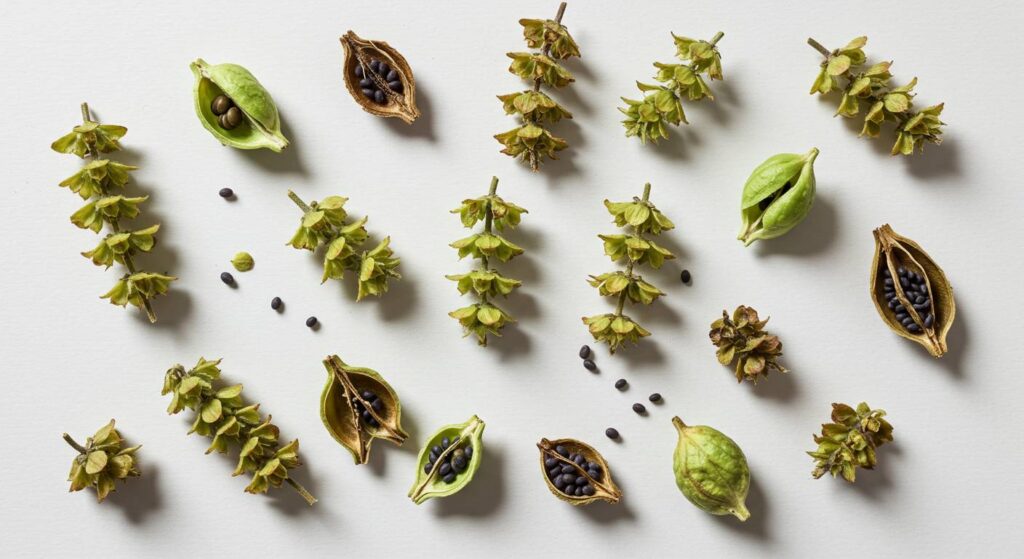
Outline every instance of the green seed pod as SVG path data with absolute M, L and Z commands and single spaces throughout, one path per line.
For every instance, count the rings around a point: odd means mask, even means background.
M 776 238 L 788 232 L 805 218 L 812 207 L 816 186 L 813 164 L 819 152 L 817 148 L 813 148 L 806 154 L 779 154 L 769 158 L 755 169 L 746 182 L 742 195 L 741 212 L 743 226 L 737 238 L 748 246 L 756 240 Z
M 251 270 L 254 266 L 254 258 L 248 253 L 243 251 L 236 254 L 231 261 L 232 264 L 235 269 L 240 272 L 246 272 Z
M 238 65 L 229 63 L 210 65 L 200 58 L 190 65 L 196 79 L 194 89 L 195 110 L 203 126 L 223 144 L 246 150 L 265 148 L 278 152 L 288 146 L 288 140 L 283 136 L 277 107 L 269 93 L 249 71 Z M 242 123 L 227 129 L 213 111 L 212 104 L 219 95 L 225 95 L 242 113 Z
M 708 426 L 686 426 L 679 417 L 673 417 L 672 422 L 680 435 L 674 455 L 673 466 L 677 485 L 685 497 L 698 508 L 715 515 L 731 514 L 745 522 L 750 515 L 744 503 L 749 487 L 750 476 L 746 459 L 742 451 L 734 441 L 722 433 Z
M 461 490 L 471 482 L 482 460 L 483 455 L 482 434 L 486 424 L 474 414 L 466 423 L 446 425 L 433 434 L 422 448 L 418 456 L 416 477 L 408 496 L 418 505 L 431 498 L 449 496 Z M 446 447 L 443 443 L 446 438 L 449 443 Z M 445 478 L 453 473 L 455 478 Z

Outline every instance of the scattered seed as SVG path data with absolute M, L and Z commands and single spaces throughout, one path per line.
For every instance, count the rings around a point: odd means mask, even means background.
M 579 357 L 582 359 L 586 359 L 590 356 L 591 352 L 591 348 L 587 345 L 584 345 L 580 348 L 579 353 Z
M 226 187 L 219 190 L 219 196 L 226 199 L 230 198 L 234 196 L 234 193 L 232 189 Z
M 283 303 L 280 297 L 274 297 L 271 301 L 270 307 L 274 310 L 280 310 L 281 307 Z
M 620 435 L 619 436 L 619 432 L 614 428 L 610 427 L 606 429 L 605 433 L 608 438 L 613 439 L 618 439 Z
M 311 328 L 315 327 L 318 323 L 318 319 L 314 316 L 309 316 L 311 317 L 307 318 L 305 322 L 306 326 Z
M 646 413 L 646 409 L 644 405 L 640 403 L 634 403 L 632 406 L 633 411 L 638 414 L 642 414 Z
M 628 386 L 628 382 L 624 379 L 618 379 L 615 383 L 615 388 L 621 390 L 625 390 Z
M 648 398 L 650 402 L 655 403 L 659 402 L 662 400 L 662 396 L 658 393 L 652 393 Z
M 681 281 L 685 284 L 690 284 L 692 278 L 691 275 L 691 271 L 685 269 L 681 271 L 680 277 Z
M 235 280 L 233 276 L 228 272 L 221 272 L 220 277 L 221 281 L 227 285 L 231 286 L 235 286 Z
M 587 359 L 588 360 L 584 360 L 583 364 L 586 369 L 592 372 L 596 371 L 597 367 L 595 363 L 591 360 Z

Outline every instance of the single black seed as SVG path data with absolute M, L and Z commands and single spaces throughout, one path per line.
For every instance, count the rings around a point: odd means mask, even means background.
M 890 309 L 894 309 L 898 304 L 898 299 L 894 298 L 893 298 L 889 300 L 888 305 Z
M 921 333 L 921 329 L 917 324 L 913 324 L 907 327 L 907 329 L 912 333 Z
M 901 323 L 905 326 L 909 326 L 909 325 L 914 323 L 914 321 L 912 317 L 908 316 L 902 320 L 901 319 Z
M 596 493 L 593 486 L 588 484 L 588 485 L 583 486 L 582 491 L 583 495 L 588 496 L 592 496 Z
M 655 403 L 659 402 L 662 400 L 662 396 L 658 393 L 652 393 L 648 398 L 650 402 Z
M 220 189 L 218 193 L 220 197 L 227 199 L 232 197 L 234 194 L 233 190 L 230 188 L 225 187 L 225 188 Z
M 883 286 L 890 287 L 894 285 L 894 284 L 893 280 L 890 278 L 886 278 L 883 283 L 885 285 Z
M 558 490 L 564 490 L 565 486 L 564 480 L 563 480 L 561 476 L 557 476 L 559 477 L 554 478 L 553 483 Z
M 924 325 L 926 328 L 930 328 L 933 326 L 934 322 L 934 317 L 931 313 L 927 314 L 924 320 Z
M 432 468 L 433 464 L 428 462 L 424 467 L 424 473 L 429 473 Z
M 545 459 L 545 467 L 550 468 L 548 469 L 552 468 L 558 464 L 558 460 L 552 457 L 549 457 Z
M 379 104 L 383 104 L 385 101 L 385 95 L 382 91 L 378 90 L 374 92 L 374 101 Z
M 357 66 L 356 67 L 354 71 L 356 77 L 361 78 L 364 76 L 364 72 L 361 64 Z
M 398 75 L 396 71 L 392 69 L 392 70 L 388 71 L 385 77 L 386 81 L 390 82 L 398 79 Z
M 558 476 L 562 474 L 562 466 L 558 465 L 551 467 L 548 470 L 549 477 L 551 477 Z
M 443 476 L 445 476 L 449 474 L 452 470 L 450 463 L 445 462 L 440 466 L 439 470 L 439 474 Z
M 581 455 L 577 454 L 573 460 L 576 464 L 581 466 L 585 464 L 587 462 L 586 461 Z
M 889 278 L 891 278 L 891 273 L 888 268 L 884 268 L 886 269 L 883 269 L 883 273 L 884 277 Z
M 563 446 L 562 445 L 558 445 L 555 449 L 557 454 L 561 455 L 563 457 L 568 457 L 569 453 L 567 449 Z
M 599 477 L 599 472 L 595 470 L 588 470 L 587 473 L 591 478 L 598 479 Z
M 361 415 L 362 419 L 367 422 L 368 422 L 372 419 L 373 419 L 371 414 L 367 411 L 363 411 Z
M 900 278 L 900 285 L 904 288 L 908 288 L 910 284 L 909 279 L 905 276 Z
M 591 352 L 591 348 L 587 345 L 584 345 L 580 348 L 579 353 L 579 357 L 582 359 L 586 359 L 590 356 Z
M 442 449 L 446 449 L 450 446 L 451 442 L 449 438 L 448 437 L 444 437 L 441 442 L 441 445 Z
M 640 403 L 634 403 L 632 407 L 633 411 L 638 414 L 643 414 L 647 411 L 644 405 Z
M 361 93 L 368 98 L 373 99 L 375 91 L 374 89 L 368 88 L 361 88 Z
M 375 398 L 371 404 L 371 407 L 376 411 L 382 411 L 384 407 L 383 401 L 378 398 Z
M 574 492 L 575 496 L 582 496 L 583 494 L 583 487 L 579 485 L 577 485 Z
M 581 486 L 587 484 L 587 480 L 585 476 L 578 476 L 576 480 L 576 485 Z
M 575 470 L 574 466 L 567 464 L 561 466 L 561 473 L 566 474 L 574 472 Z
M 431 463 L 436 462 L 438 455 L 431 451 L 428 457 L 428 461 Z
M 444 483 L 449 484 L 454 482 L 456 478 L 456 474 L 454 473 L 449 473 L 449 474 L 443 477 L 442 480 Z
M 434 445 L 431 450 L 433 453 L 439 456 L 441 455 L 443 451 L 439 445 Z
M 271 301 L 270 307 L 275 311 L 280 309 L 283 303 L 280 297 L 274 297 Z
M 588 470 L 598 470 L 600 467 L 600 465 L 594 462 L 588 462 L 586 466 Z
M 606 429 L 605 433 L 608 438 L 613 439 L 618 439 L 619 437 L 619 432 L 614 428 L 610 427 Z
M 374 72 L 378 72 L 379 70 L 380 63 L 377 59 L 372 59 L 369 65 L 369 69 Z
M 467 446 L 464 451 L 464 454 L 467 460 L 471 458 L 473 453 L 473 447 L 471 446 Z
M 380 62 L 379 66 L 377 70 L 380 75 L 382 76 L 386 76 L 391 70 L 389 66 L 384 62 Z
M 901 278 L 902 277 L 907 275 L 907 271 L 905 267 L 899 265 L 898 270 L 898 274 Z
M 616 389 L 623 390 L 628 386 L 628 382 L 624 379 L 618 379 L 615 383 L 615 385 L 614 385 Z
M 452 465 L 455 470 L 460 471 L 465 470 L 468 464 L 464 456 L 455 456 L 452 460 Z
M 379 423 L 375 418 L 371 417 L 368 421 L 369 425 L 372 427 L 379 427 L 380 425 Z
M 907 313 L 897 313 L 895 316 L 898 321 L 902 321 L 909 316 Z
M 897 313 L 906 311 L 906 308 L 901 304 L 897 304 L 894 309 Z
M 681 271 L 680 278 L 683 284 L 688 284 L 691 282 L 692 276 L 689 270 L 685 269 Z
M 595 363 L 591 360 L 587 359 L 583 361 L 583 365 L 587 370 L 592 371 L 590 372 L 596 371 L 597 367 Z
M 219 275 L 222 282 L 230 286 L 235 285 L 235 281 L 233 275 L 228 272 L 223 272 Z
M 360 88 L 371 88 L 375 84 L 372 80 L 368 78 L 364 78 L 359 81 L 359 84 Z
M 311 316 L 306 319 L 305 324 L 306 326 L 311 328 L 315 327 L 318 323 L 318 319 L 314 316 Z
M 403 87 L 400 81 L 394 80 L 396 81 L 391 81 L 387 82 L 387 86 L 393 91 L 397 93 L 402 91 Z

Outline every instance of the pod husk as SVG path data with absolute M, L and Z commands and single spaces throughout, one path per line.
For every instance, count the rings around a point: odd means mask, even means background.
M 449 496 L 461 490 L 470 483 L 481 463 L 483 455 L 482 435 L 486 424 L 474 414 L 466 423 L 445 425 L 430 437 L 419 453 L 417 461 L 417 475 L 408 496 L 418 505 L 432 498 Z M 429 473 L 423 471 L 423 467 L 427 464 L 430 450 L 435 445 L 439 445 L 442 439 L 446 437 L 452 439 L 457 436 L 461 441 L 468 441 L 474 450 L 466 470 L 458 474 L 454 483 L 448 485 L 441 480 L 438 471 L 443 458 L 461 445 L 452 445 L 444 450 Z
M 400 446 L 409 435 L 400 427 L 401 407 L 399 399 L 389 384 L 375 371 L 365 368 L 347 366 L 337 355 L 332 355 L 322 360 L 329 375 L 321 396 L 320 412 L 323 423 L 333 438 L 351 453 L 356 464 L 365 464 L 369 458 L 371 442 L 375 439 L 383 439 Z M 350 401 L 354 397 L 362 402 L 364 406 L 379 423 L 379 427 L 371 427 L 362 422 Z M 384 409 L 378 412 L 362 399 L 361 393 L 363 389 L 372 390 L 384 403 Z
M 270 94 L 248 70 L 239 65 L 227 63 L 211 65 L 200 58 L 189 65 L 195 77 L 194 92 L 195 111 L 203 126 L 222 144 L 241 149 L 249 150 L 265 148 L 278 153 L 290 144 L 281 131 L 281 123 L 278 110 Z M 223 93 L 234 102 L 244 116 L 242 124 L 230 131 L 217 125 L 217 116 L 212 113 L 211 106 L 212 99 Z
M 539 459 L 542 476 L 549 490 L 558 498 L 575 506 L 587 505 L 600 500 L 615 504 L 621 499 L 622 494 L 613 479 L 609 465 L 598 451 L 589 445 L 575 439 L 565 438 L 553 440 L 543 439 L 536 445 L 540 451 Z M 571 496 L 564 493 L 557 488 L 548 477 L 544 461 L 549 456 L 557 459 L 561 462 L 575 466 L 580 474 L 588 479 L 595 490 L 595 494 L 591 496 Z M 560 445 L 565 447 L 570 453 L 577 453 L 582 455 L 590 462 L 594 462 L 600 465 L 604 474 L 602 481 L 597 481 L 590 477 L 585 470 L 557 453 L 555 449 Z
M 871 269 L 870 286 L 871 298 L 881 318 L 896 334 L 920 344 L 934 357 L 942 357 L 947 351 L 947 335 L 954 321 L 956 309 L 952 288 L 944 272 L 917 243 L 894 232 L 890 225 L 886 224 L 873 231 L 876 247 Z M 922 333 L 914 334 L 904 328 L 888 308 L 884 293 L 884 277 L 882 270 L 888 268 L 893 279 L 897 277 L 898 266 L 903 266 L 925 278 L 931 297 L 931 309 L 934 319 L 932 328 L 925 328 L 922 318 L 904 294 L 902 287 L 897 286 L 896 293 L 899 300 L 913 319 L 922 329 Z
M 412 71 L 405 58 L 386 42 L 365 40 L 350 30 L 339 39 L 344 49 L 343 73 L 345 85 L 354 100 L 368 113 L 383 117 L 396 117 L 410 125 L 421 115 L 415 101 L 415 79 Z M 359 80 L 353 71 L 361 64 L 368 68 L 372 57 L 387 63 L 391 68 L 397 70 L 403 88 L 401 93 L 395 93 L 386 87 L 386 83 L 372 76 L 377 85 L 388 99 L 384 105 L 378 104 L 363 96 L 358 85 Z

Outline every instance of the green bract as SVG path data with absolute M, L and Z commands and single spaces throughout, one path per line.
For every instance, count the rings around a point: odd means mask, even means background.
M 805 218 L 811 209 L 814 199 L 816 185 L 813 164 L 819 152 L 817 148 L 813 148 L 805 155 L 784 153 L 770 157 L 753 171 L 744 186 L 741 204 L 742 227 L 737 238 L 748 246 L 756 240 L 776 238 L 788 232 Z
M 288 146 L 288 140 L 283 136 L 277 107 L 269 93 L 249 71 L 241 66 L 228 63 L 211 65 L 198 58 L 190 67 L 195 77 L 194 94 L 195 110 L 203 126 L 223 144 L 242 149 L 256 149 L 265 148 L 278 152 Z M 229 130 L 218 125 L 217 116 L 211 111 L 211 102 L 222 93 L 232 100 L 244 115 L 243 124 Z
M 426 442 L 418 456 L 416 477 L 408 495 L 417 505 L 431 498 L 449 496 L 461 490 L 471 482 L 483 458 L 482 435 L 486 424 L 474 414 L 466 423 L 446 425 L 433 434 Z M 461 471 L 455 470 L 456 476 L 453 482 L 445 482 L 440 471 L 446 460 L 450 464 L 452 453 L 464 452 L 466 448 L 472 448 L 471 455 L 466 461 L 466 467 Z M 447 439 L 449 443 L 446 447 L 442 442 Z M 440 454 L 435 454 L 436 450 L 441 450 Z M 435 459 L 430 461 L 432 455 Z
M 686 426 L 678 416 L 671 420 L 677 430 L 679 438 L 674 454 L 673 467 L 676 483 L 682 493 L 689 501 L 702 510 L 717 515 L 731 514 L 744 521 L 751 516 L 744 503 L 748 492 L 750 479 L 749 469 L 743 452 L 734 441 L 719 431 L 707 426 Z

